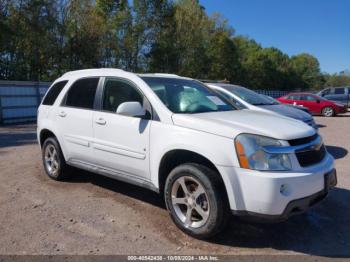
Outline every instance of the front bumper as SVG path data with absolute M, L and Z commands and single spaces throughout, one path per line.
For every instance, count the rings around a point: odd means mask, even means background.
M 223 177 L 227 192 L 231 209 L 236 214 L 251 214 L 262 217 L 265 216 L 273 218 L 280 218 L 282 219 L 291 215 L 297 211 L 291 203 L 299 203 L 299 208 L 304 211 L 307 208 L 314 202 L 313 200 L 322 198 L 322 193 L 325 189 L 325 175 L 334 170 L 334 159 L 327 153 L 324 159 L 319 163 L 294 173 L 284 172 L 262 172 L 234 167 L 220 166 L 218 168 Z M 300 203 L 302 198 L 305 201 L 301 206 Z
M 232 210 L 232 213 L 237 216 L 243 217 L 251 221 L 266 222 L 278 222 L 286 220 L 291 216 L 303 213 L 311 207 L 318 203 L 325 198 L 328 194 L 329 190 L 335 187 L 337 183 L 337 179 L 336 170 L 332 169 L 331 171 L 325 174 L 325 178 L 324 189 L 316 193 L 306 197 L 294 200 L 288 203 L 285 209 L 282 214 L 278 215 L 269 215 L 257 213 L 246 211 L 238 211 Z
M 336 111 L 337 114 L 340 114 L 347 113 L 347 106 L 343 106 L 345 107 L 338 107 Z

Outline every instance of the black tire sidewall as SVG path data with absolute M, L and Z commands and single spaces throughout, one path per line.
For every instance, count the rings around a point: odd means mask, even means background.
M 213 178 L 221 175 L 216 172 L 204 166 L 196 164 L 183 164 L 172 170 L 167 178 L 164 193 L 166 206 L 174 223 L 184 232 L 194 237 L 201 239 L 209 238 L 217 234 L 224 227 L 226 220 L 226 198 L 222 194 L 222 189 L 219 181 Z M 171 193 L 172 187 L 175 181 L 182 176 L 187 176 L 192 177 L 199 181 L 204 188 L 209 199 L 210 210 L 209 217 L 205 224 L 197 228 L 185 227 L 181 220 L 177 216 L 171 202 Z

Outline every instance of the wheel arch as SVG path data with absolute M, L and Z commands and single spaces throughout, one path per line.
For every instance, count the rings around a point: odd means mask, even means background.
M 40 147 L 42 148 L 44 142 L 47 138 L 52 137 L 56 139 L 60 147 L 62 153 L 65 160 L 67 160 L 66 154 L 65 153 L 65 149 L 64 151 L 61 142 L 59 138 L 52 129 L 50 129 L 45 127 L 40 130 L 38 139 L 39 141 Z
M 158 184 L 159 192 L 163 192 L 165 185 L 166 180 L 170 172 L 176 167 L 182 164 L 189 163 L 195 163 L 203 165 L 217 172 L 220 177 L 220 179 L 225 190 L 225 194 L 228 200 L 227 189 L 223 178 L 215 164 L 206 157 L 199 153 L 190 150 L 184 149 L 171 149 L 164 154 L 161 159 L 159 164 L 158 171 Z
M 50 130 L 46 128 L 45 128 L 41 130 L 39 136 L 39 142 L 41 147 L 42 147 L 45 140 L 50 137 L 53 137 L 57 139 L 57 136 Z

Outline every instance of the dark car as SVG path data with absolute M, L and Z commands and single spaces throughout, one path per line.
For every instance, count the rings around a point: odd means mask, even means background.
M 308 108 L 312 114 L 321 115 L 328 117 L 334 116 L 338 114 L 345 113 L 347 112 L 347 107 L 339 102 L 331 101 L 323 98 L 317 95 L 310 93 L 291 93 L 277 99 L 282 103 L 291 104 L 301 105 Z
M 316 94 L 326 99 L 338 102 L 339 103 L 341 103 L 347 106 L 348 108 L 350 105 L 350 87 L 331 87 L 322 90 Z

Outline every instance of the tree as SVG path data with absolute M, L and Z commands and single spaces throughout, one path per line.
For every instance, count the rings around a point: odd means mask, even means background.
M 104 32 L 103 21 L 100 16 L 96 14 L 95 9 L 91 0 L 71 0 L 68 6 L 65 24 L 66 32 L 66 38 L 65 53 L 67 58 L 66 65 L 68 70 L 85 68 L 99 67 L 101 54 L 100 42 Z
M 213 24 L 212 32 L 209 37 L 209 42 L 207 51 L 208 61 L 208 68 L 207 77 L 210 79 L 225 79 L 231 81 L 235 81 L 238 79 L 240 64 L 238 60 L 238 51 L 234 42 L 233 37 L 234 31 L 232 27 L 228 26 L 228 21 L 224 19 L 218 14 L 214 14 L 211 20 Z
M 277 48 L 264 48 L 255 41 L 246 37 L 234 35 L 234 30 L 219 13 L 209 17 L 197 0 L 65 0 L 0 0 L 0 78 L 18 80 L 52 80 L 66 71 L 85 68 L 100 67 L 116 67 L 135 72 L 145 72 L 150 71 L 172 73 L 202 79 L 226 79 L 234 83 L 254 88 L 290 90 L 297 89 L 314 89 L 330 85 L 349 85 L 349 76 L 345 73 L 331 75 L 321 74 L 318 59 L 308 54 L 301 54 L 290 57 Z
M 350 74 L 345 71 L 344 71 L 337 74 L 331 74 L 333 75 L 328 74 L 324 74 L 325 84 L 324 82 L 324 87 L 335 87 L 350 86 Z
M 205 78 L 209 61 L 206 52 L 209 42 L 210 25 L 211 23 L 201 6 L 194 0 L 180 0 L 175 3 L 175 12 L 174 16 L 175 22 L 175 29 L 174 49 L 178 52 L 177 61 L 177 68 L 176 73 L 186 76 L 197 78 Z
M 293 71 L 297 77 L 301 80 L 299 84 L 301 85 L 297 88 L 304 89 L 317 89 L 322 86 L 322 76 L 320 70 L 320 66 L 318 61 L 317 58 L 316 58 L 309 54 L 304 53 L 299 55 L 293 56 L 291 57 L 291 61 L 290 63 Z
M 6 40 L 6 44 L 1 46 L 4 48 L 2 59 L 8 68 L 7 78 L 19 80 L 24 80 L 28 79 L 37 80 L 46 80 L 50 75 L 50 68 L 52 68 L 54 54 L 55 36 L 56 17 L 55 8 L 55 2 L 52 0 L 24 0 L 20 1 L 14 1 L 8 2 L 7 9 L 8 14 L 7 21 L 7 28 L 10 32 L 11 37 Z

